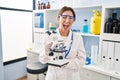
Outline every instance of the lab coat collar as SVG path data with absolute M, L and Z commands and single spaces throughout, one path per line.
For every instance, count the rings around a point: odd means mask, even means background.
M 68 39 L 71 39 L 72 31 L 70 30 L 68 35 Z M 59 31 L 59 27 L 57 30 L 57 32 L 59 35 L 60 36 L 61 36 Z
M 70 29 L 68 36 L 67 37 L 66 46 L 70 46 L 68 45 L 70 44 L 72 40 L 71 41 L 72 31 Z M 59 30 L 59 27 L 57 30 L 58 35 L 61 37 Z

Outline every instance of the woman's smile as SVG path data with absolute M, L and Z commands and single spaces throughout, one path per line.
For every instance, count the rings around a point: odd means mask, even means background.
M 64 30 L 67 30 L 69 27 L 69 25 L 63 25 Z

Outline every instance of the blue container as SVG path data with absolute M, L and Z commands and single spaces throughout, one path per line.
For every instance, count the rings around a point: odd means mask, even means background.
M 92 64 L 91 63 L 91 61 L 90 57 L 86 57 L 86 65 Z
M 87 21 L 89 20 L 85 19 L 84 18 L 84 23 L 82 27 L 82 32 L 84 33 L 88 33 L 88 29 L 89 31 L 88 26 L 88 22 Z

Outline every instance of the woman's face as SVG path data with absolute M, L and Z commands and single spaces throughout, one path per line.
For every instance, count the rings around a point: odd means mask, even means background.
M 69 31 L 72 24 L 73 24 L 74 20 L 73 13 L 70 11 L 66 11 L 64 12 L 60 15 L 59 16 L 58 20 L 59 24 L 59 28 L 64 32 L 65 31 Z

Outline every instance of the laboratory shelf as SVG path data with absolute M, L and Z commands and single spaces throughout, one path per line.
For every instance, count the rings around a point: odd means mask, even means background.
M 100 35 L 96 35 L 89 33 L 79 33 L 83 36 L 87 36 L 90 37 L 88 36 L 95 37 L 100 37 Z
M 120 34 L 108 33 L 103 33 L 101 36 L 102 39 L 105 40 L 116 41 L 120 41 Z

